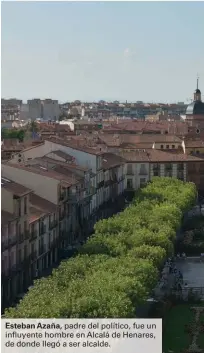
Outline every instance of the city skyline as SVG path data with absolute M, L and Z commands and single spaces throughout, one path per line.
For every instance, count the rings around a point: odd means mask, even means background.
M 57 99 L 61 102 L 78 99 L 82 101 L 117 100 L 122 101 L 167 102 L 187 101 L 192 98 L 192 93 L 196 86 L 197 73 L 200 78 L 200 89 L 204 92 L 204 70 L 202 64 L 204 60 L 204 49 L 201 44 L 204 38 L 204 27 L 203 16 L 204 4 L 200 2 L 166 2 L 161 3 L 139 2 L 97 2 L 60 2 L 3 2 L 2 7 L 2 97 L 6 98 L 15 97 L 25 100 L 35 98 L 49 98 Z

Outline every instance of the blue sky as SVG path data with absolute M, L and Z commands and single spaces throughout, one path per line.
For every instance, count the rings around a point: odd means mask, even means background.
M 151 102 L 160 101 L 166 102 L 183 101 L 191 97 L 196 84 L 196 74 L 200 74 L 200 89 L 204 91 L 204 2 L 2 2 L 2 97 L 16 97 L 24 100 L 32 98 L 54 98 L 60 101 L 68 101 L 76 99 L 95 101 L 102 99 L 109 100 L 147 101 Z

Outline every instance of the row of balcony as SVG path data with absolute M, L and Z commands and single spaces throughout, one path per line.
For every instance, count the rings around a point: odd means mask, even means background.
M 110 186 L 114 184 L 116 184 L 116 182 L 118 183 L 124 180 L 125 180 L 125 176 L 124 175 L 118 178 L 119 177 L 117 177 L 107 180 L 105 180 L 103 186 L 106 187 Z
M 148 175 L 148 172 L 146 168 L 140 168 L 139 175 Z M 160 171 L 160 164 L 153 164 L 153 171 L 158 172 Z M 171 164 L 167 165 L 165 165 L 165 170 L 168 171 L 172 171 L 173 169 L 173 165 Z M 183 165 L 177 164 L 177 171 L 182 171 L 184 170 L 184 166 Z M 133 170 L 132 169 L 128 169 L 127 171 L 127 175 L 133 175 L 135 174 Z
M 86 188 L 81 189 L 80 193 L 78 192 L 71 194 L 66 195 L 66 193 L 61 194 L 59 200 L 62 201 L 66 202 L 69 204 L 71 204 L 80 203 L 84 201 L 88 198 L 91 198 L 96 192 L 96 188 L 91 186 L 90 187 L 89 189 L 84 189 Z M 102 187 L 99 184 L 100 184 L 99 182 L 97 188 L 98 187 Z
M 17 239 L 15 236 L 11 238 L 9 238 L 6 240 L 2 240 L 1 243 L 1 250 L 2 252 L 13 246 L 15 246 L 17 243 Z
M 172 177 L 173 175 L 173 171 L 171 170 L 165 170 L 164 175 L 167 177 Z M 177 171 L 177 178 L 183 178 L 184 176 L 184 172 L 182 171 Z M 161 176 L 161 174 L 160 170 L 158 171 L 154 170 L 153 173 L 154 176 Z
M 148 175 L 148 172 L 146 168 L 140 168 L 139 175 Z M 127 175 L 135 175 L 134 171 L 130 168 L 130 169 L 127 170 Z
M 55 248 L 59 247 L 59 245 L 62 240 L 67 238 L 68 234 L 69 233 L 64 230 L 60 230 L 59 237 L 50 242 L 48 250 L 44 244 L 41 244 L 38 251 L 32 251 L 32 253 L 26 256 L 25 256 L 23 260 L 19 259 L 16 264 L 11 265 L 7 271 L 2 273 L 2 280 L 9 279 L 7 278 L 12 277 L 17 273 L 28 268 L 34 262 L 38 259 L 38 257 Z M 9 242 L 11 245 L 11 240 Z
M 6 239 L 2 237 L 1 246 L 2 252 L 10 248 L 15 245 L 23 243 L 25 240 L 29 239 L 30 242 L 35 240 L 38 236 L 38 231 L 35 230 L 30 232 L 29 231 L 25 231 L 25 232 L 18 235 L 15 235 L 11 237 L 7 237 Z M 55 220 L 51 222 L 49 226 L 49 230 L 51 230 L 56 227 L 58 223 L 57 220 Z M 42 235 L 46 233 L 46 226 L 44 225 L 42 225 L 39 230 L 39 235 Z M 65 215 L 64 211 L 63 213 L 60 214 L 59 220 L 60 220 L 64 219 Z
M 35 250 L 33 253 L 27 256 L 22 260 L 17 261 L 17 263 L 10 266 L 7 272 L 6 273 L 2 273 L 2 279 L 6 278 L 11 277 L 18 272 L 19 272 L 29 267 L 31 263 L 35 261 L 37 258 L 37 253 Z

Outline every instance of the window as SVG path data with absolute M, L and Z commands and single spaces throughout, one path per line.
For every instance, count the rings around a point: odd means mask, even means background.
M 153 166 L 154 171 L 156 169 L 160 169 L 160 167 L 158 163 L 154 163 Z
M 18 251 L 18 261 L 21 262 L 21 259 L 22 253 L 20 248 Z
M 200 132 L 199 128 L 198 130 L 197 128 L 196 133 L 199 134 Z
M 25 197 L 24 200 L 24 214 L 27 214 L 27 197 Z
M 172 149 L 175 149 L 175 145 L 172 145 Z
M 133 174 L 133 171 L 132 164 L 127 164 L 127 174 L 131 174 L 129 175 Z
M 141 187 L 145 185 L 146 183 L 146 179 L 144 178 L 140 178 L 140 185 Z
M 35 231 L 34 224 L 31 224 L 31 232 L 33 235 Z
M 196 154 L 199 154 L 199 151 L 197 149 Z
M 35 251 L 35 244 L 32 244 L 31 247 L 31 253 L 32 255 Z
M 169 145 L 166 145 L 166 148 L 169 149 Z
M 167 170 L 172 169 L 172 164 L 171 163 L 167 163 L 166 162 L 165 167 Z
M 161 145 L 161 149 L 165 148 L 163 147 L 165 146 Z
M 21 217 L 21 202 L 19 199 L 17 203 L 18 212 L 18 216 Z
M 20 237 L 21 234 L 21 224 L 19 224 L 18 227 L 18 233 Z
M 133 184 L 132 179 L 127 179 L 127 189 L 133 189 Z
M 145 164 L 141 164 L 140 169 L 140 174 L 144 175 L 149 174 L 147 172 L 146 165 Z
M 179 163 L 177 164 L 177 168 L 179 171 L 183 171 L 184 167 L 184 164 L 183 163 Z
M 26 258 L 27 254 L 27 245 L 25 245 L 24 248 L 24 258 Z

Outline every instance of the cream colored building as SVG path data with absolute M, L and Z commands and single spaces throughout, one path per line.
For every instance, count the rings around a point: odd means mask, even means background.
M 58 260 L 59 252 L 59 235 L 63 237 L 63 226 L 62 222 L 64 218 L 61 213 L 61 211 L 58 219 L 58 209 L 55 205 L 33 193 L 31 189 L 17 183 L 8 178 L 2 177 L 1 181 L 2 203 L 2 225 L 1 229 L 2 259 L 2 302 L 4 307 L 9 305 L 25 292 L 34 279 L 42 275 L 47 268 L 51 268 Z
M 29 265 L 28 267 L 30 253 L 29 240 L 29 219 L 30 215 L 29 202 L 29 198 L 32 190 L 14 182 L 7 178 L 2 177 L 1 182 L 2 215 L 2 228 L 1 232 L 2 250 L 2 300 L 11 301 L 15 299 L 17 294 L 23 291 L 23 290 L 27 285 L 29 278 Z
M 92 175 L 91 181 L 92 191 L 94 188 L 95 192 L 92 195 L 92 209 L 98 208 L 103 202 L 103 191 L 101 186 L 103 182 L 102 157 L 101 158 L 102 153 L 100 150 L 82 146 L 78 145 L 75 141 L 70 140 L 66 141 L 58 138 L 55 138 L 47 140 L 43 144 L 30 148 L 24 150 L 19 153 L 14 155 L 10 161 L 10 163 L 15 164 L 19 163 L 27 165 L 30 164 L 37 164 L 33 159 L 40 158 L 46 156 L 50 156 L 57 161 L 59 158 L 55 152 L 59 152 L 66 154 L 73 157 L 74 164 L 79 167 L 84 168 L 91 171 Z M 47 195 L 42 196 L 51 202 L 56 202 L 56 196 L 54 201 L 54 194 L 52 200 L 46 197 L 50 197 L 50 191 L 51 190 L 47 189 Z M 42 187 L 44 190 L 44 185 L 48 183 L 45 181 Z M 43 190 L 41 190 L 39 195 L 42 195 Z

